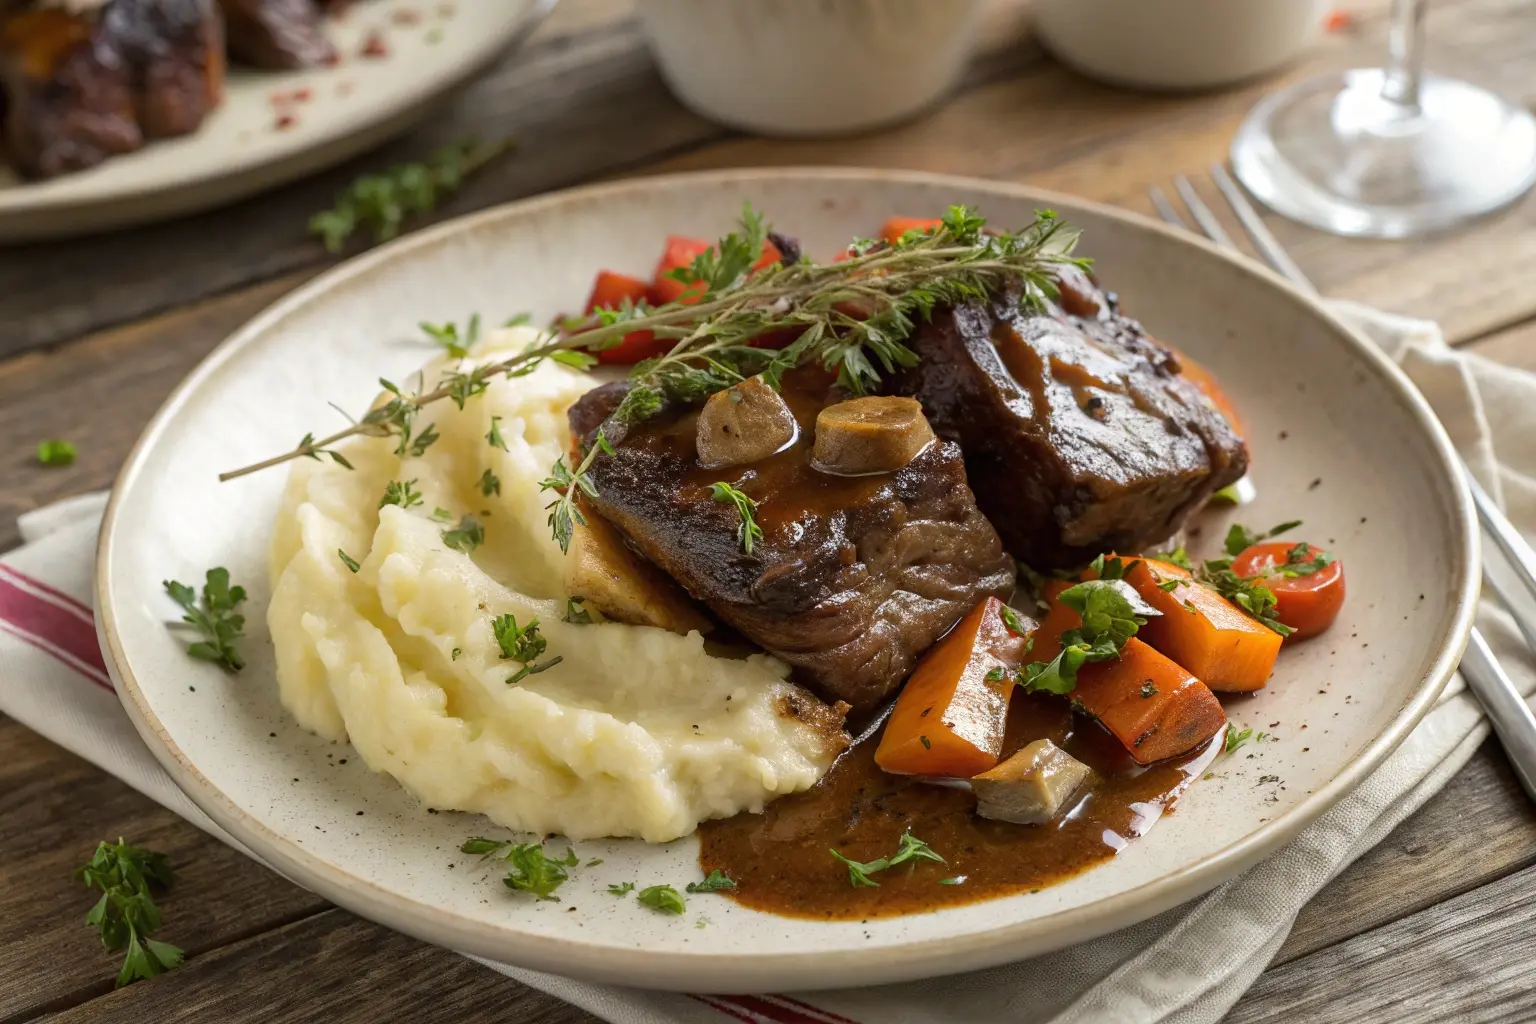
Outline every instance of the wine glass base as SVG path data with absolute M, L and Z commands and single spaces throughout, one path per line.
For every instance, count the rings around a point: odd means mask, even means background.
M 1460 81 L 1430 75 L 1422 78 L 1417 109 L 1384 99 L 1385 71 L 1363 68 L 1305 81 L 1265 98 L 1254 109 L 1233 140 L 1231 156 L 1234 173 L 1255 197 L 1283 216 L 1336 234 L 1378 238 L 1400 238 L 1449 228 L 1510 204 L 1536 185 L 1536 117 L 1492 93 Z

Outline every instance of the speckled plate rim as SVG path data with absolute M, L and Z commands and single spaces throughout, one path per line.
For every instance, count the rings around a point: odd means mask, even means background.
M 807 167 L 690 172 L 580 187 L 508 204 L 422 230 L 341 265 L 278 301 L 217 347 L 166 400 L 135 445 L 117 479 L 103 522 L 96 557 L 97 631 L 111 676 L 128 715 L 158 761 L 195 804 L 223 829 L 280 873 L 351 912 L 437 945 L 550 973 L 640 987 L 741 992 L 841 987 L 918 979 L 996 966 L 1089 939 L 1135 924 L 1210 890 L 1275 851 L 1362 782 L 1393 751 L 1434 704 L 1458 665 L 1474 620 L 1480 577 L 1480 540 L 1469 491 L 1458 469 L 1458 455 L 1426 401 L 1394 362 L 1316 299 L 1262 266 L 1186 233 L 1118 208 L 1021 185 L 950 175 L 852 168 Z M 1074 205 L 1200 249 L 1281 292 L 1328 324 L 1380 378 L 1425 434 L 1446 496 L 1457 557 L 1452 567 L 1453 613 L 1437 653 L 1396 715 L 1364 750 L 1324 785 L 1290 810 L 1213 854 L 1142 887 L 1051 914 L 966 936 L 916 940 L 893 947 L 762 955 L 657 952 L 609 947 L 532 935 L 463 919 L 439 908 L 409 900 L 327 863 L 267 828 L 211 783 L 181 751 L 152 710 L 124 654 L 106 575 L 117 543 L 119 496 L 135 479 L 157 437 L 194 391 L 221 366 L 287 316 L 333 289 L 410 253 L 426 253 L 472 228 L 541 207 L 617 200 L 658 188 L 697 182 L 746 185 L 770 179 L 803 181 L 872 181 L 952 186 L 1034 201 L 1042 206 Z

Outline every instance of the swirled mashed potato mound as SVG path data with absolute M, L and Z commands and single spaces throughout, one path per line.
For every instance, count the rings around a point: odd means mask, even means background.
M 268 612 L 282 702 L 302 725 L 331 740 L 348 739 L 372 770 L 389 774 L 429 806 L 480 812 L 509 828 L 584 838 L 627 835 L 658 843 L 689 834 L 703 820 L 762 808 L 769 799 L 813 786 L 842 745 L 835 714 L 788 680 L 788 667 L 764 654 L 736 660 L 707 654 L 701 636 L 609 622 L 578 624 L 564 622 L 563 557 L 546 524 L 548 494 L 537 485 L 571 441 L 565 411 L 593 382 L 588 376 L 548 361 L 526 377 L 496 379 L 461 410 L 445 399 L 417 415 L 417 435 L 431 422 L 440 436 L 420 457 L 398 457 L 394 438 L 362 438 L 344 446 L 353 471 L 327 461 L 297 460 L 283 498 L 270 555 L 273 595 Z M 558 665 L 509 686 L 518 663 L 502 659 L 491 620 L 501 614 L 536 620 Z M 467 512 L 481 518 L 485 541 L 468 553 L 451 549 L 441 537 Z M 468 360 L 493 361 L 497 352 L 521 349 L 537 336 L 527 329 L 499 332 Z M 412 480 L 423 501 L 410 508 L 379 505 L 388 482 Z M 435 381 L 454 366 L 442 359 L 425 368 L 424 380 Z M 506 448 L 487 443 L 494 416 Z M 337 551 L 361 563 L 352 573 Z M 500 489 L 481 484 L 489 469 Z

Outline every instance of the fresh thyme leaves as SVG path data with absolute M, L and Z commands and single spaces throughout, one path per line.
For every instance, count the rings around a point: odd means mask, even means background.
M 551 469 L 551 475 L 540 482 L 540 490 L 553 490 L 560 496 L 547 506 L 550 510 L 548 524 L 563 553 L 568 552 L 575 524 L 586 526 L 586 521 L 576 502 L 578 493 L 583 492 L 594 498 L 598 492 L 587 474 L 598 453 L 614 454 L 614 450 L 599 427 L 595 441 L 573 474 L 565 465 L 563 457 L 559 457 Z
M 488 467 L 478 482 L 479 487 L 483 496 L 499 495 L 501 488 L 500 480 Z
M 360 563 L 347 554 L 343 549 L 338 548 L 337 553 L 340 559 L 343 563 L 352 573 L 356 574 L 360 569 Z
M 793 365 L 816 364 L 836 373 L 844 389 L 859 395 L 875 390 L 883 373 L 914 364 L 916 356 L 904 343 L 920 321 L 945 304 L 983 299 L 1014 289 L 1022 306 L 1034 307 L 1055 290 L 1055 271 L 1064 265 L 1085 265 L 1070 256 L 1076 235 L 1050 211 L 1040 211 L 1032 224 L 1017 232 L 988 232 L 984 219 L 964 207 L 952 207 L 932 234 L 910 233 L 891 246 L 867 245 L 845 260 L 820 264 L 803 260 L 751 270 L 761 253 L 768 227 L 754 210 L 745 209 L 741 227 L 673 276 L 689 285 L 685 301 L 650 307 L 644 304 L 595 311 L 573 331 L 481 368 L 483 381 L 501 372 L 513 376 L 562 351 L 598 352 L 616 345 L 630 332 L 644 329 L 673 344 L 670 352 L 634 367 L 633 386 L 615 415 L 625 422 L 638 422 L 659 411 L 665 397 L 695 401 L 758 372 L 773 380 Z M 325 449 L 348 436 L 399 434 L 369 419 L 317 441 L 311 436 L 296 449 L 220 476 L 223 481 Z M 753 339 L 774 331 L 796 332 L 796 340 L 778 352 L 752 346 Z M 454 395 L 447 382 L 408 400 L 412 410 Z
M 413 457 L 421 457 L 429 446 L 440 438 L 435 429 L 435 424 L 428 424 L 415 438 L 411 439 L 409 447 L 410 453 Z
M 379 503 L 379 509 L 392 504 L 407 509 L 423 503 L 423 496 L 415 487 L 417 480 L 413 479 L 408 481 L 392 481 L 387 484 L 384 494 Z
M 1229 529 L 1224 545 L 1227 554 L 1234 558 L 1253 545 L 1272 538 L 1302 525 L 1302 521 L 1289 521 L 1278 525 L 1263 533 L 1257 533 L 1240 524 L 1233 524 Z
M 88 888 L 100 889 L 102 896 L 85 917 L 86 926 L 98 929 L 103 945 L 110 951 L 126 950 L 125 961 L 116 981 L 117 988 L 155 976 L 180 966 L 184 952 L 175 946 L 152 939 L 149 935 L 161 927 L 162 917 L 151 896 L 151 886 L 163 888 L 172 885 L 173 875 L 165 855 L 127 844 L 120 838 L 116 844 L 101 842 L 89 862 L 77 869 L 75 876 Z
M 1251 738 L 1253 733 L 1252 728 L 1237 729 L 1235 725 L 1228 723 L 1224 744 L 1225 753 L 1233 753 Z
M 339 452 L 326 447 L 323 443 L 316 441 L 312 433 L 306 433 L 295 450 L 299 454 L 320 461 L 322 455 L 330 457 L 335 463 L 349 470 L 353 469 L 351 463 Z
M 465 553 L 471 552 L 484 541 L 484 527 L 473 514 L 465 514 L 460 520 L 456 528 L 442 531 L 440 535 L 444 544 L 450 548 Z
M 1020 670 L 1019 683 L 1027 690 L 1066 694 L 1076 688 L 1078 671 L 1084 663 L 1117 659 L 1127 642 L 1149 618 L 1160 615 L 1127 583 L 1119 579 L 1101 579 L 1082 582 L 1061 592 L 1057 600 L 1080 613 L 1082 625 L 1063 634 L 1060 653 L 1049 662 L 1034 662 L 1026 665 Z
M 685 913 L 686 906 L 683 896 L 671 885 L 653 885 L 639 891 L 637 897 L 640 902 L 653 909 L 663 913 L 679 915 Z
M 591 612 L 582 606 L 584 598 L 571 597 L 567 599 L 564 621 L 571 624 L 593 624 L 594 620 Z
M 944 858 L 931 849 L 928 844 L 908 833 L 903 833 L 898 851 L 888 858 L 882 858 L 869 862 L 857 862 L 846 857 L 833 848 L 829 851 L 833 857 L 847 867 L 851 887 L 878 887 L 879 883 L 874 880 L 871 875 L 914 859 L 923 859 L 945 864 Z
M 499 372 L 494 365 L 484 365 L 471 369 L 469 373 L 453 372 L 445 374 L 440 381 L 439 387 L 446 390 L 447 395 L 461 411 L 469 399 L 484 393 L 488 388 L 490 378 Z
M 470 317 L 462 336 L 457 325 L 451 322 L 439 325 L 435 325 L 425 322 L 420 323 L 420 329 L 451 358 L 466 358 L 479 339 L 481 319 L 479 314 L 475 313 Z
M 618 884 L 610 884 L 607 891 L 612 895 L 622 898 L 636 889 L 636 883 L 632 881 L 628 881 Z
M 513 147 L 510 140 L 481 144 L 473 140 L 465 140 L 436 152 L 426 161 L 395 166 L 382 173 L 361 175 L 339 194 L 332 209 L 315 214 L 308 223 L 309 233 L 322 239 L 327 250 L 333 253 L 340 252 L 355 233 L 365 229 L 371 231 L 375 242 L 381 243 L 397 236 L 407 218 L 430 213 L 445 196 L 457 190 L 466 177 Z
M 182 621 L 195 629 L 204 638 L 189 645 L 186 651 L 192 658 L 214 662 L 233 674 L 243 668 L 245 663 L 234 643 L 243 637 L 244 616 L 237 611 L 238 606 L 246 600 L 246 592 L 241 586 L 231 586 L 227 568 L 217 567 L 207 571 L 200 601 L 193 587 L 171 580 L 163 581 L 164 590 L 185 612 Z
M 39 464 L 49 467 L 65 467 L 71 465 L 76 459 L 78 452 L 76 446 L 67 440 L 55 439 L 48 439 L 38 443 L 36 450 L 36 458 Z
M 709 893 L 737 888 L 737 882 L 718 869 L 713 869 L 702 881 L 688 883 L 685 888 L 686 892 L 693 894 Z
M 504 451 L 508 450 L 507 446 L 500 432 L 500 416 L 494 415 L 491 418 L 491 425 L 486 437 L 487 442 L 493 447 L 498 448 Z
M 540 633 L 538 618 L 531 619 L 526 626 L 519 627 L 515 616 L 507 613 L 492 619 L 492 629 L 503 660 L 515 660 L 522 663 L 522 667 L 506 681 L 508 685 L 513 685 L 534 674 L 540 673 L 561 663 L 563 656 L 558 656 L 543 662 L 536 661 L 547 649 L 547 639 Z
M 1314 574 L 1337 560 L 1331 555 L 1302 541 L 1288 551 L 1284 565 L 1277 568 L 1280 575 L 1292 578 Z
M 751 555 L 755 544 L 760 544 L 764 534 L 754 518 L 757 502 L 727 482 L 716 482 L 710 485 L 712 497 L 717 502 L 734 504 L 741 520 L 737 532 L 737 540 L 742 546 L 745 554 Z

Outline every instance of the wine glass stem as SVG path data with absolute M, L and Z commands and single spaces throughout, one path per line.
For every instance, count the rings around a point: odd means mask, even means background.
M 1389 36 L 1389 58 L 1383 89 L 1384 99 L 1403 108 L 1405 113 L 1417 114 L 1420 106 L 1419 88 L 1422 69 L 1424 42 L 1424 22 L 1429 0 L 1393 0 Z

